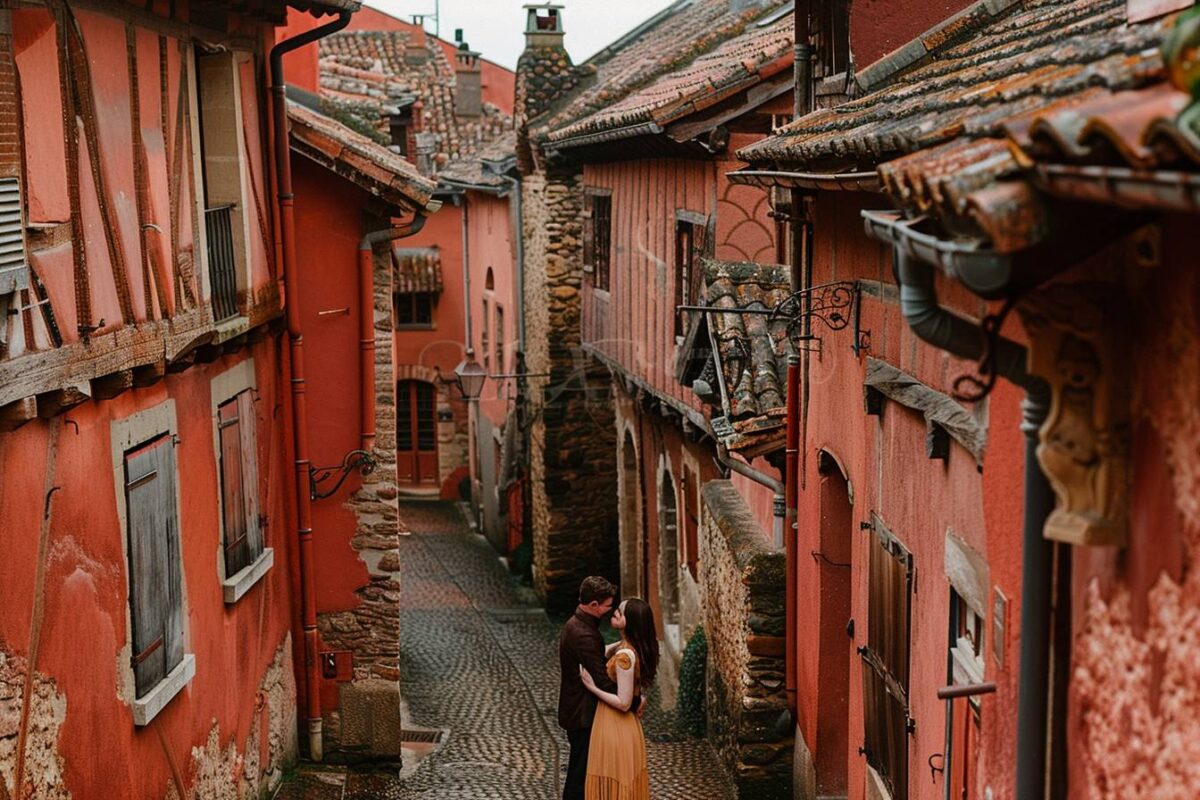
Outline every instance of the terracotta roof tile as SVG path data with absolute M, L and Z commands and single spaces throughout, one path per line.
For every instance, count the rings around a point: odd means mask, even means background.
M 1167 19 L 1134 26 L 1125 25 L 1125 0 L 1023 0 L 1009 7 L 1002 16 L 982 19 L 969 38 L 956 40 L 934 54 L 934 59 L 892 76 L 876 90 L 842 105 L 812 113 L 779 130 L 777 135 L 744 149 L 739 155 L 754 164 L 805 165 L 804 169 L 838 171 L 869 168 L 885 160 L 962 137 L 994 137 L 1004 134 L 1005 125 L 1011 120 L 1083 94 L 1098 95 L 1139 89 L 1161 81 L 1163 73 L 1158 47 L 1168 23 Z
M 422 208 L 427 204 L 435 188 L 435 184 L 418 173 L 415 167 L 393 152 L 333 119 L 297 103 L 288 102 L 288 111 L 292 148 L 389 202 L 409 208 Z
M 785 14 L 770 24 L 761 27 L 754 25 L 679 69 L 661 76 L 648 85 L 577 121 L 554 130 L 547 138 L 551 141 L 560 141 L 578 135 L 650 121 L 663 124 L 686 115 L 791 67 L 793 61 L 794 15 Z
M 393 291 L 397 293 L 439 292 L 443 290 L 442 264 L 438 247 L 422 248 L 408 248 L 396 246 L 391 251 L 393 272 Z
M 595 71 L 595 82 L 575 93 L 568 103 L 540 126 L 539 133 L 543 135 L 583 122 L 587 118 L 614 106 L 635 92 L 648 86 L 659 77 L 673 72 L 740 35 L 765 14 L 786 4 L 781 0 L 766 0 L 739 11 L 733 11 L 729 0 L 679 0 L 656 17 L 654 22 L 629 39 L 620 41 L 612 50 L 605 50 L 581 67 Z M 658 106 L 653 96 L 646 96 L 634 103 L 645 103 L 647 109 Z

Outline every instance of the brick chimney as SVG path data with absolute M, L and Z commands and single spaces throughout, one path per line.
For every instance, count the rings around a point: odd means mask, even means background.
M 459 46 L 455 55 L 456 82 L 455 105 L 455 114 L 460 117 L 472 118 L 482 116 L 482 83 L 480 53 L 471 50 L 463 38 L 462 29 L 456 29 L 454 37 Z

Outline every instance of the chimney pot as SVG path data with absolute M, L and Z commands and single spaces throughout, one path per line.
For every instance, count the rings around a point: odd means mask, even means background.
M 562 21 L 562 13 L 563 6 L 548 2 L 544 4 L 531 4 L 523 6 L 527 10 L 526 47 L 563 47 L 564 32 Z

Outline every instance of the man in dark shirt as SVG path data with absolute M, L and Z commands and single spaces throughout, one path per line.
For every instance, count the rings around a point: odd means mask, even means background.
M 561 675 L 558 717 L 560 726 L 566 730 L 571 749 L 562 800 L 583 800 L 591 732 L 597 700 L 583 685 L 578 671 L 582 664 L 602 690 L 615 693 L 618 689 L 607 673 L 605 657 L 605 645 L 599 629 L 601 619 L 612 611 L 617 589 L 604 577 L 590 576 L 581 583 L 577 612 L 565 623 L 560 636 L 560 659 Z

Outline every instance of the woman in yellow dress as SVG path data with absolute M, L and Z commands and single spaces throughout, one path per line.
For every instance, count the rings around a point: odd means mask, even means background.
M 591 734 L 585 788 L 585 800 L 650 800 L 645 741 L 639 716 L 631 710 L 635 698 L 654 680 L 659 660 L 659 649 L 653 612 L 646 602 L 632 597 L 620 605 L 613 615 L 610 625 L 621 633 L 621 640 L 606 649 L 608 674 L 618 686 L 617 694 L 601 691 L 588 672 L 581 668 L 581 681 L 599 699 Z

